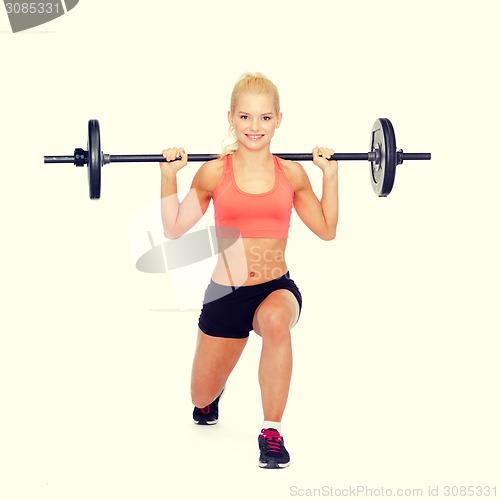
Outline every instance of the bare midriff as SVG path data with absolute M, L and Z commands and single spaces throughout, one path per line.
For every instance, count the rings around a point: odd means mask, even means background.
M 227 286 L 248 286 L 255 285 L 279 278 L 287 272 L 287 265 L 285 261 L 285 252 L 287 239 L 247 238 L 230 239 L 218 238 L 218 259 L 212 275 L 212 280 L 219 284 Z

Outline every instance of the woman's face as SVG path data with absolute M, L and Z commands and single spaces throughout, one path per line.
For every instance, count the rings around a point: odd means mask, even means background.
M 244 147 L 252 150 L 258 150 L 269 145 L 275 131 L 279 126 L 281 121 L 282 113 L 276 114 L 274 99 L 268 94 L 258 94 L 246 93 L 239 96 L 236 102 L 234 113 L 230 111 L 228 116 L 230 124 L 234 127 L 235 133 L 240 147 Z

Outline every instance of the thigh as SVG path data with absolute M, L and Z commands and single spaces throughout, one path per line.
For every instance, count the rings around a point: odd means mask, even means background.
M 249 338 L 234 338 L 216 337 L 207 335 L 199 329 L 196 349 L 193 363 L 191 384 L 193 393 L 199 393 L 208 394 L 208 398 L 212 400 L 219 394 L 240 357 L 243 350 Z
M 291 329 L 298 321 L 300 310 L 299 304 L 296 297 L 290 290 L 284 289 L 278 289 L 271 293 L 267 297 L 259 306 L 254 314 L 253 325 L 253 329 L 257 334 L 262 336 L 263 331 L 275 328 L 284 328 Z

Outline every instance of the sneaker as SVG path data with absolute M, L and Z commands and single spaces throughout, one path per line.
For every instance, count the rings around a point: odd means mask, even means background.
M 262 429 L 258 439 L 260 451 L 259 467 L 270 469 L 278 469 L 288 467 L 290 462 L 290 457 L 284 445 L 284 439 L 276 429 L 270 428 L 268 429 Z
M 193 414 L 193 419 L 195 424 L 200 425 L 213 425 L 217 423 L 218 419 L 218 404 L 221 397 L 224 391 L 224 387 L 222 391 L 219 395 L 212 403 L 208 405 L 203 408 L 194 407 Z

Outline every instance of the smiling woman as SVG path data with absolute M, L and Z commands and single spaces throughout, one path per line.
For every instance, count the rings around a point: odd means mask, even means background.
M 278 91 L 275 85 L 262 74 L 245 74 L 237 83 L 232 93 L 228 117 L 232 142 L 218 158 L 202 165 L 194 176 L 190 192 L 180 204 L 177 194 L 177 174 L 189 161 L 183 148 L 170 148 L 163 151 L 161 194 L 163 228 L 166 238 L 177 238 L 188 231 L 205 214 L 211 199 L 214 203 L 218 258 L 209 286 L 206 290 L 198 325 L 198 336 L 192 371 L 191 392 L 194 406 L 193 417 L 196 424 L 211 425 L 218 423 L 219 401 L 229 376 L 238 361 L 252 330 L 262 338 L 259 378 L 264 418 L 259 437 L 259 466 L 263 468 L 281 468 L 289 466 L 290 458 L 281 434 L 281 422 L 288 396 L 292 370 L 291 330 L 299 318 L 302 305 L 302 295 L 290 275 L 285 257 L 292 207 L 310 230 L 325 241 L 335 238 L 338 215 L 338 162 L 326 160 L 334 153 L 330 148 L 313 148 L 313 162 L 323 171 L 323 189 L 321 201 L 314 194 L 306 172 L 300 164 L 278 158 L 270 153 L 271 141 L 282 120 Z
M 237 83 L 234 88 L 231 95 L 229 115 L 233 115 L 241 112 L 240 120 L 245 121 L 249 119 L 251 115 L 244 109 L 236 110 L 239 103 L 239 98 L 245 95 L 251 94 L 255 96 L 266 97 L 271 97 L 272 101 L 269 112 L 260 117 L 264 121 L 272 120 L 276 116 L 280 117 L 276 129 L 281 121 L 280 102 L 279 92 L 276 85 L 260 73 L 251 74 L 249 73 L 244 75 Z M 221 156 L 234 152 L 238 149 L 238 139 L 235 127 L 230 124 L 229 129 L 228 140 L 231 142 L 225 147 Z M 231 124 L 231 117 L 229 116 L 229 120 Z

